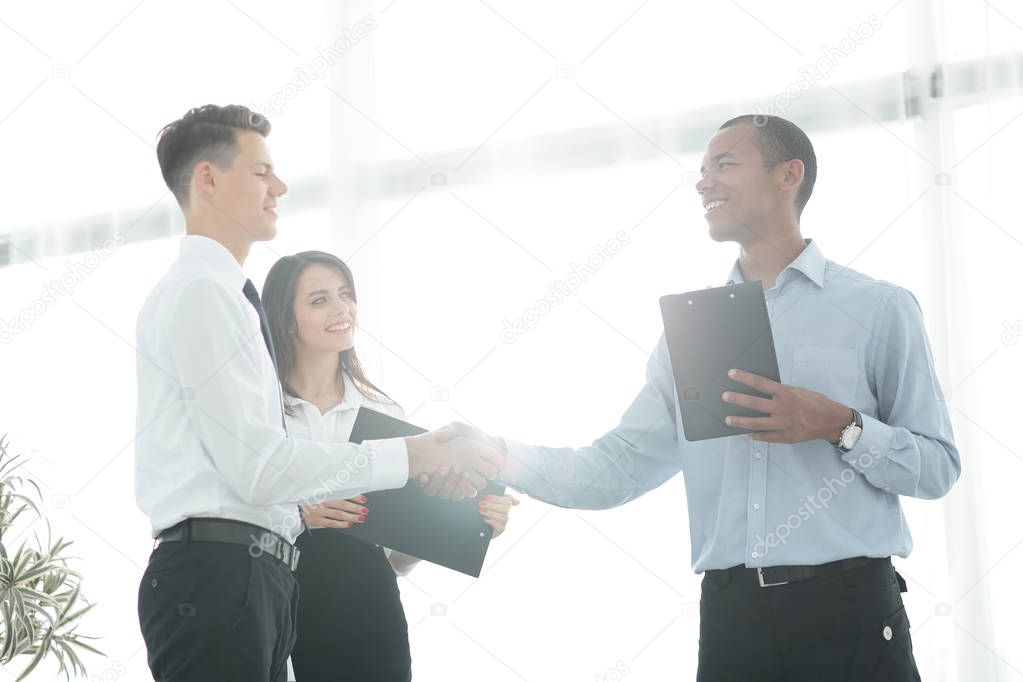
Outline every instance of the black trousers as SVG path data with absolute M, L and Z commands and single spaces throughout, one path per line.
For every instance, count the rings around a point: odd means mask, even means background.
M 296 542 L 302 553 L 295 576 L 299 583 L 302 596 L 298 611 L 298 638 L 292 657 L 297 682 L 408 682 L 412 675 L 407 623 L 395 575 L 381 548 L 326 527 L 305 531 Z
M 138 610 L 141 629 L 147 649 L 149 666 L 157 682 L 285 682 L 287 677 L 286 661 L 295 643 L 295 623 L 299 588 L 288 567 L 270 555 L 250 556 L 248 546 L 213 542 L 165 542 L 153 551 L 139 587 Z
M 912 651 L 910 625 L 901 596 L 905 584 L 888 560 L 878 560 L 843 573 L 764 588 L 754 579 L 729 579 L 726 574 L 705 574 L 702 584 L 698 682 L 920 682 Z

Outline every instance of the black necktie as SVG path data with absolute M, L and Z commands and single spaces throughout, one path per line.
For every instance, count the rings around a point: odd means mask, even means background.
M 243 293 L 255 309 L 259 318 L 260 328 L 263 338 L 273 364 L 275 374 L 275 378 L 279 377 L 277 370 L 277 363 L 275 350 L 265 311 L 258 294 L 251 280 L 247 279 L 243 287 Z M 286 430 L 284 415 L 282 410 L 282 425 L 285 425 Z

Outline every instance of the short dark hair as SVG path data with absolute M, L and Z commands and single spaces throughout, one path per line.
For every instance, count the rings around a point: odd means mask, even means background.
M 780 163 L 796 159 L 802 161 L 804 168 L 804 176 L 796 197 L 797 218 L 801 214 L 812 193 L 817 173 L 817 163 L 813 146 L 805 132 L 793 123 L 783 118 L 771 115 L 747 114 L 730 119 L 720 126 L 719 131 L 739 124 L 748 123 L 755 127 L 754 143 L 763 155 L 766 167 L 771 168 Z
M 238 152 L 237 135 L 238 130 L 254 130 L 264 137 L 269 134 L 271 127 L 269 120 L 264 116 L 241 105 L 222 106 L 209 104 L 188 111 L 183 117 L 164 126 L 158 134 L 157 155 L 162 174 L 165 182 L 183 208 L 187 206 L 191 171 L 199 161 L 209 161 L 222 168 L 232 164 Z

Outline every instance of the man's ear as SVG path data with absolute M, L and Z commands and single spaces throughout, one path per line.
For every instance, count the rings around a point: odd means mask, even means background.
M 215 166 L 209 161 L 200 161 L 193 169 L 192 175 L 195 191 L 202 197 L 208 197 L 214 193 L 215 189 Z
M 783 191 L 797 191 L 803 180 L 805 171 L 804 163 L 798 159 L 794 159 L 778 165 L 783 172 L 779 180 L 779 189 Z

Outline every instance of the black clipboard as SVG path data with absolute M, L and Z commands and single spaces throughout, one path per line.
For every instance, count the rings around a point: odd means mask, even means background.
M 756 281 L 665 296 L 660 301 L 666 340 L 674 377 L 685 439 L 695 441 L 747 433 L 751 430 L 725 425 L 725 416 L 763 417 L 768 415 L 722 401 L 721 394 L 728 390 L 766 398 L 771 397 L 727 377 L 728 369 L 736 368 L 780 381 L 774 342 L 762 282 Z
M 478 509 L 479 500 L 485 495 L 504 495 L 505 488 L 492 482 L 475 498 L 468 498 L 457 502 L 426 495 L 417 483 L 411 480 L 402 488 L 365 493 L 368 512 L 365 522 L 340 531 L 364 541 L 384 546 L 474 577 L 479 577 L 494 529 L 485 523 Z M 360 407 L 349 440 L 354 443 L 366 441 L 420 435 L 427 430 L 365 407 Z

